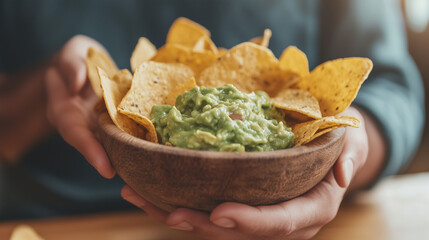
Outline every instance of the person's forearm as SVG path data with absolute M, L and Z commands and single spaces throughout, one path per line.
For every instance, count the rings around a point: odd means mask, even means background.
M 46 118 L 46 100 L 44 84 L 44 76 L 46 67 L 49 63 L 49 59 L 35 66 L 12 73 L 5 74 L 1 74 L 0 89 L 0 159 L 8 162 L 12 162 L 19 158 L 25 151 L 50 132 L 51 128 Z
M 369 149 L 367 161 L 365 163 L 358 171 L 349 188 L 349 191 L 351 191 L 364 188 L 372 184 L 377 178 L 380 174 L 382 170 L 385 165 L 386 151 L 386 144 L 381 132 L 374 119 L 363 110 L 359 109 L 359 111 L 363 117 L 365 122 L 365 126 L 368 137 L 368 141 Z

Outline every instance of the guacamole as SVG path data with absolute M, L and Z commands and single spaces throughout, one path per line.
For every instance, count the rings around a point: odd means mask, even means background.
M 175 106 L 165 105 L 154 105 L 150 113 L 151 120 L 154 124 L 163 144 L 170 143 L 174 146 L 184 148 L 215 151 L 239 152 L 260 151 L 268 151 L 292 147 L 294 140 L 294 135 L 290 128 L 286 126 L 283 113 L 275 108 L 268 95 L 262 91 L 253 92 L 249 94 L 241 92 L 230 83 L 221 87 L 216 88 L 196 87 L 177 97 Z

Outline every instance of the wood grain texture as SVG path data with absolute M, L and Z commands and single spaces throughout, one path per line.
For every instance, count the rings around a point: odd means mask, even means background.
M 99 131 L 100 139 L 115 169 L 122 179 L 148 201 L 165 210 L 171 211 L 178 207 L 182 207 L 205 211 L 210 211 L 220 203 L 229 201 L 245 203 L 251 205 L 266 205 L 281 202 L 298 196 L 306 192 L 322 180 L 340 154 L 344 141 L 344 128 L 338 129 L 322 136 L 306 145 L 289 149 L 269 152 L 239 153 L 227 153 L 189 150 L 157 144 L 133 137 L 117 128 L 112 122 L 107 114 L 101 114 L 99 120 Z

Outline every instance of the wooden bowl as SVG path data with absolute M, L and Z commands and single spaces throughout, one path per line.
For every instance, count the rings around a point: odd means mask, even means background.
M 182 207 L 205 211 L 210 211 L 223 202 L 238 202 L 253 205 L 264 205 L 273 204 L 294 198 L 308 191 L 323 179 L 331 168 L 341 152 L 344 142 L 345 128 L 340 128 L 330 132 L 303 146 L 282 150 L 268 152 L 234 153 L 199 151 L 167 146 L 136 138 L 122 131 L 113 124 L 108 114 L 104 113 L 99 116 L 99 131 L 100 139 L 114 168 L 122 179 L 132 188 L 144 198 L 158 207 L 167 211 Z

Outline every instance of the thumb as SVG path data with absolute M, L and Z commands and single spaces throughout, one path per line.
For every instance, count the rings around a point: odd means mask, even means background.
M 48 98 L 48 117 L 53 125 L 55 126 L 60 134 L 67 143 L 76 148 L 101 175 L 107 178 L 111 178 L 115 175 L 115 171 L 111 165 L 104 149 L 91 131 L 88 125 L 86 113 L 82 104 L 76 97 L 71 97 L 63 80 L 58 72 L 55 68 L 51 67 L 47 71 L 45 78 Z
M 343 149 L 340 155 L 333 168 L 334 177 L 338 185 L 343 188 L 348 188 L 352 178 L 353 178 L 357 162 L 360 149 L 359 145 L 360 131 L 349 127 L 347 127 L 345 134 L 345 141 Z
M 72 95 L 76 94 L 81 91 L 81 90 L 87 81 L 87 71 L 85 61 L 87 53 L 88 48 L 93 47 L 105 51 L 103 47 L 96 41 L 86 36 L 81 35 L 77 35 L 69 40 L 63 47 L 60 51 L 57 57 L 57 63 L 63 78 L 66 79 L 68 88 Z
M 341 155 L 339 159 L 337 161 L 334 166 L 334 174 L 336 181 L 340 187 L 344 188 L 348 187 L 351 181 L 353 174 L 354 170 L 354 166 L 353 161 L 351 157 L 347 155 Z
M 353 116 L 359 119 L 361 123 L 359 128 L 346 127 L 346 129 L 343 149 L 340 155 L 333 168 L 335 179 L 338 185 L 343 188 L 349 188 L 350 183 L 357 171 L 363 164 L 366 160 L 368 152 L 368 138 L 366 132 L 366 127 L 365 121 L 359 110 L 353 107 L 349 107 L 344 113 L 348 115 Z
M 57 121 L 55 117 L 58 113 L 63 102 L 67 100 L 70 96 L 66 86 L 62 78 L 59 73 L 53 66 L 47 69 L 45 76 L 45 84 L 47 96 L 48 116 L 47 116 L 52 125 L 56 125 Z

